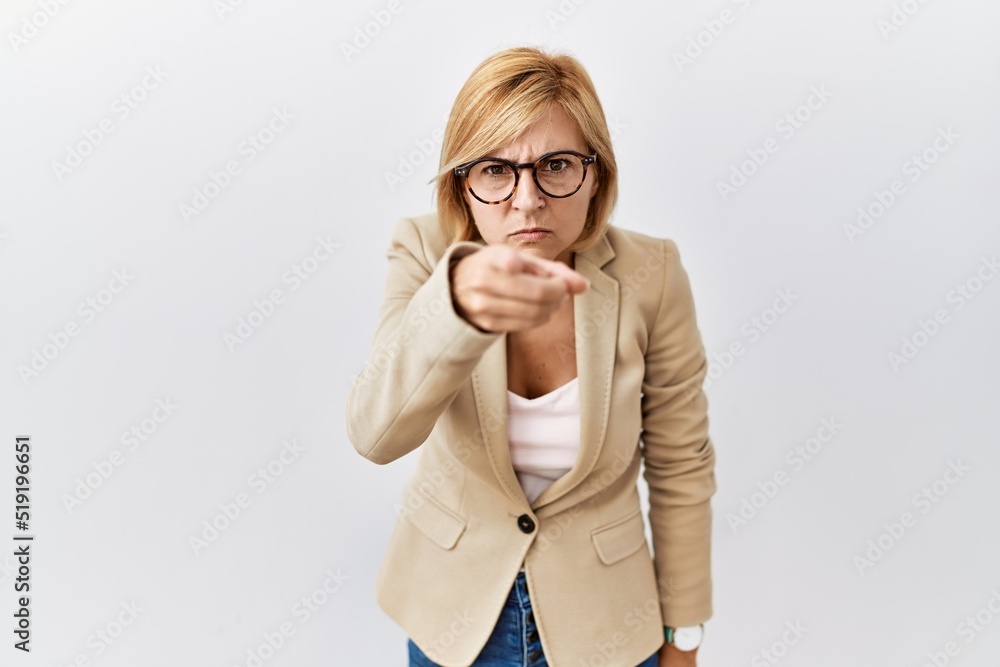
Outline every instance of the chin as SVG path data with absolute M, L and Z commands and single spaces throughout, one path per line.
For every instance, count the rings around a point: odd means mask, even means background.
M 526 245 L 522 245 L 516 242 L 511 245 L 523 253 L 530 254 L 537 257 L 548 258 L 550 253 L 545 251 L 537 245 L 532 244 Z

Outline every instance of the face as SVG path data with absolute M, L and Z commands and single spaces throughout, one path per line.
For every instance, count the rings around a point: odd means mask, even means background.
M 487 244 L 504 243 L 512 245 L 524 252 L 546 259 L 561 261 L 572 267 L 572 254 L 568 249 L 582 233 L 590 203 L 597 190 L 597 176 L 595 166 L 589 165 L 583 185 L 574 195 L 563 198 L 552 198 L 540 191 L 528 168 L 521 171 L 515 193 L 506 202 L 490 205 L 479 201 L 465 189 L 465 196 L 480 234 Z M 585 154 L 590 153 L 582 133 L 572 119 L 559 107 L 553 106 L 517 140 L 489 156 L 503 158 L 515 163 L 533 162 L 546 153 L 561 150 L 572 150 Z M 542 228 L 544 233 L 529 235 L 516 233 L 529 228 Z

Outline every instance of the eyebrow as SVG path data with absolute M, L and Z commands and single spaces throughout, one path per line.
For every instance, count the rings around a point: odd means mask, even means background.
M 585 155 L 589 153 L 586 149 L 582 150 L 574 148 L 557 148 L 543 153 L 536 158 L 525 162 L 533 163 L 545 156 L 555 153 L 566 152 L 577 152 Z M 501 159 L 512 162 L 517 162 L 512 158 L 508 158 L 502 157 L 496 154 L 487 155 L 480 159 Z

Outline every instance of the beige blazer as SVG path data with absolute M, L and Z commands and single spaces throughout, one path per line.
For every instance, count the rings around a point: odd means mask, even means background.
M 688 279 L 675 242 L 612 226 L 594 247 L 576 255 L 574 268 L 591 282 L 588 290 L 573 297 L 581 414 L 580 448 L 575 466 L 529 503 L 512 468 L 507 437 L 506 333 L 483 333 L 455 314 L 448 283 L 449 259 L 478 250 L 481 242 L 448 243 L 434 213 L 397 221 L 392 232 L 384 299 L 369 358 L 350 391 L 346 406 L 346 433 L 358 453 L 376 464 L 387 464 L 419 448 L 417 467 L 397 503 L 398 517 L 376 580 L 376 601 L 430 659 L 446 667 L 469 667 L 487 641 L 523 563 L 541 644 L 550 667 L 592 665 L 634 667 L 664 644 L 663 625 L 696 625 L 712 616 L 710 553 L 715 454 L 708 432 L 707 402 L 701 387 L 707 366 Z M 649 492 L 652 555 L 647 542 L 637 483 L 641 460 Z

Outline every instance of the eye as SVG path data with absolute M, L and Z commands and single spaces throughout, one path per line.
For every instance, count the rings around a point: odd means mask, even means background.
M 486 162 L 480 164 L 475 170 L 477 175 L 482 178 L 508 178 L 513 174 L 509 166 L 500 162 Z
M 551 172 L 557 172 L 565 170 L 569 167 L 568 160 L 564 158 L 552 158 L 547 160 L 544 166 L 544 169 Z

